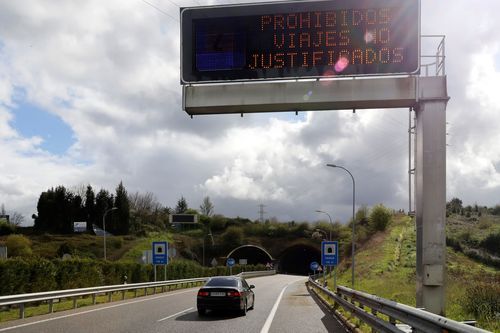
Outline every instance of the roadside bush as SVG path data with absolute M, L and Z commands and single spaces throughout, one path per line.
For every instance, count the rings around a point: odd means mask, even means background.
M 0 260 L 0 295 L 7 295 L 23 293 L 29 292 L 30 269 L 30 264 L 21 258 L 11 258 L 6 260 Z
M 153 265 L 145 265 L 129 262 L 107 262 L 87 259 L 83 260 L 50 260 L 37 258 L 27 259 L 17 257 L 0 261 L 0 295 L 10 295 L 22 293 L 36 292 L 108 285 L 121 284 L 125 282 L 125 275 L 128 283 L 135 283 L 153 281 L 154 275 Z M 167 267 L 167 279 L 180 279 L 229 274 L 229 270 L 226 266 L 208 267 L 203 267 L 194 261 L 182 260 L 173 260 Z M 233 267 L 232 273 L 237 274 L 242 271 L 265 270 L 265 265 L 251 265 L 241 266 L 237 265 Z M 157 280 L 164 280 L 164 269 L 160 266 L 157 270 Z
M 75 248 L 73 244 L 67 242 L 63 242 L 59 247 L 57 251 L 57 254 L 59 258 L 62 258 L 64 254 L 68 254 L 73 255 L 75 252 Z
M 22 235 L 18 234 L 11 234 L 6 238 L 5 245 L 7 246 L 8 252 L 9 257 L 28 257 L 32 255 L 31 243 L 30 239 Z
M 3 236 L 12 234 L 16 231 L 16 227 L 13 225 L 3 220 L 0 220 L 0 236 Z
M 500 255 L 500 231 L 495 234 L 491 234 L 484 239 L 481 243 L 481 247 L 496 255 Z
M 371 211 L 369 216 L 370 226 L 374 231 L 384 231 L 389 223 L 390 223 L 391 217 L 391 213 L 386 207 L 381 204 L 374 206 Z
M 463 305 L 464 309 L 471 314 L 472 314 L 478 319 L 486 320 L 487 321 L 496 320 L 496 316 L 500 311 L 500 281 L 484 282 L 477 282 L 466 289 L 465 298 Z

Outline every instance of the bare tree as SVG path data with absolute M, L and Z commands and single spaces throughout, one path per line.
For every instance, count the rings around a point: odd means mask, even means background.
M 203 200 L 203 202 L 201 206 L 200 205 L 200 210 L 201 214 L 208 216 L 210 216 L 213 214 L 214 206 L 210 200 L 209 196 L 206 196 Z
M 23 215 L 17 212 L 13 212 L 11 216 L 10 214 L 10 224 L 11 224 L 15 226 L 19 226 L 24 222 L 25 218 Z

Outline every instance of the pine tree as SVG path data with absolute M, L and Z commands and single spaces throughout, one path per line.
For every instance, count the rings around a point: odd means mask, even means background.
M 114 207 L 118 208 L 112 219 L 116 221 L 115 226 L 116 228 L 115 233 L 124 235 L 129 233 L 130 225 L 130 205 L 126 189 L 121 181 L 116 189 L 116 196 L 114 202 Z
M 186 212 L 188 209 L 188 205 L 186 200 L 182 195 L 181 198 L 178 200 L 177 205 L 175 209 L 175 213 L 177 214 L 181 214 Z

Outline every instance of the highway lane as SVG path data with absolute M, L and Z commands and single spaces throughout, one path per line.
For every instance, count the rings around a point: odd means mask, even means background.
M 34 317 L 0 324 L 0 332 L 101 332 L 105 333 L 124 332 L 197 332 L 201 331 L 220 332 L 344 332 L 341 325 L 322 309 L 309 294 L 305 286 L 306 277 L 285 275 L 276 275 L 249 279 L 248 282 L 256 286 L 255 291 L 256 298 L 255 309 L 248 311 L 247 316 L 240 316 L 236 314 L 214 313 L 199 317 L 196 310 L 196 295 L 198 288 L 194 288 L 111 303 L 85 307 L 79 309 Z

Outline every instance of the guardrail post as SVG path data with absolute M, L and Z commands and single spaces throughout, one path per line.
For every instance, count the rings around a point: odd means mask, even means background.
M 137 289 L 134 289 L 134 298 L 137 298 Z
M 377 312 L 378 314 L 377 310 L 373 309 L 371 311 L 372 315 L 377 316 Z M 377 332 L 375 328 L 372 327 L 371 331 L 372 333 L 376 333 Z
M 125 298 L 125 292 L 127 291 L 123 290 L 122 293 L 122 300 L 126 299 Z
M 153 289 L 153 294 L 156 294 L 156 286 L 154 286 Z
M 108 302 L 111 302 L 112 300 L 112 292 L 109 292 L 108 295 Z
M 93 305 L 96 305 L 96 294 L 92 294 L 92 301 Z
M 73 297 L 73 309 L 76 309 L 77 307 L 77 297 Z
M 389 321 L 392 325 L 396 325 L 396 319 L 390 316 L 389 317 Z
M 20 319 L 24 319 L 25 317 L 25 307 L 24 303 L 21 303 L 19 307 L 19 317 Z
M 145 287 L 144 290 L 144 296 L 145 296 L 149 295 L 147 293 L 147 287 Z
M 50 300 L 49 301 L 49 313 L 53 313 L 53 299 L 52 299 Z

